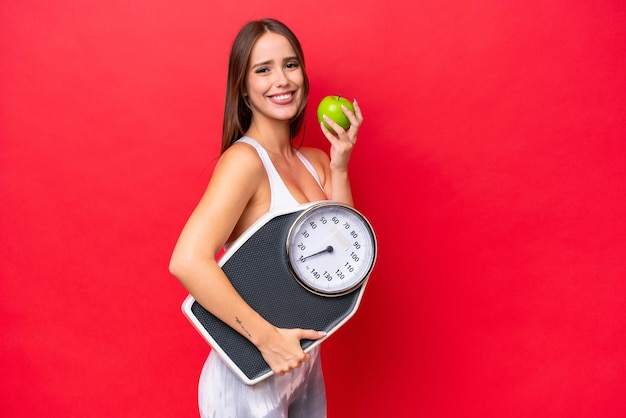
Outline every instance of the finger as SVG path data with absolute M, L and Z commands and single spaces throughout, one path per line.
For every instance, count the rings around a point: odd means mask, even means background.
M 354 99 L 353 102 L 353 106 L 355 111 L 354 113 L 358 121 L 359 120 L 361 123 L 363 120 L 363 115 L 360 107 L 356 99 Z
M 338 136 L 346 132 L 342 127 L 329 117 L 327 115 L 323 115 L 323 118 L 326 124 L 331 127 L 335 134 Z M 328 131 L 332 134 L 329 129 L 325 126 L 326 130 Z M 324 123 L 321 124 L 324 125 Z
M 327 127 L 325 122 L 320 122 L 320 125 L 321 129 L 325 136 L 329 137 L 329 139 L 331 139 L 330 136 L 335 136 L 335 133 L 332 131 Z
M 342 105 L 342 110 L 345 116 L 347 117 L 350 122 L 350 127 L 354 126 L 358 127 L 360 125 L 360 121 L 357 117 L 355 113 L 354 113 L 349 109 L 346 106 Z M 355 111 L 356 113 L 356 109 L 355 107 Z
M 324 132 L 331 145 L 341 147 L 343 142 L 351 143 L 354 144 L 356 135 L 358 128 L 357 126 L 352 127 L 352 126 L 345 130 L 339 125 L 335 122 L 329 119 L 329 125 L 333 128 L 335 132 L 332 131 L 326 127 L 326 129 Z
M 356 117 L 354 113 L 352 113 L 349 109 L 342 105 L 342 109 L 350 124 L 346 130 L 348 132 L 352 130 L 358 129 L 360 125 L 360 123 Z
M 322 132 L 329 142 L 330 142 L 331 146 L 334 146 L 339 140 L 335 133 L 330 131 L 325 125 L 326 124 L 322 123 L 320 124 Z
M 318 339 L 322 338 L 328 334 L 324 331 L 320 331 L 308 329 L 309 330 L 300 330 L 299 335 L 299 339 L 317 340 Z
M 363 116 L 360 108 L 355 98 L 353 102 L 354 112 L 353 112 L 345 106 L 342 105 L 342 111 L 349 121 L 350 125 L 346 131 L 350 136 L 350 140 L 355 139 L 357 133 L 363 121 Z

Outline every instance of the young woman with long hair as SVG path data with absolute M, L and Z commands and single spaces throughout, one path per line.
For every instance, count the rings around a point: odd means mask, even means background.
M 348 163 L 363 118 L 358 103 L 354 102 L 354 113 L 343 109 L 352 126 L 345 130 L 331 120 L 325 120 L 333 128 L 334 134 L 321 124 L 320 129 L 331 145 L 329 153 L 314 148 L 293 146 L 292 141 L 301 133 L 305 117 L 309 87 L 304 58 L 299 41 L 288 27 L 273 18 L 246 23 L 239 32 L 232 46 L 229 63 L 221 154 L 205 193 L 183 228 L 170 260 L 170 270 L 202 306 L 253 343 L 275 374 L 252 386 L 247 386 L 237 378 L 215 353 L 211 352 L 203 368 L 199 385 L 199 404 L 202 417 L 302 417 L 313 418 L 326 416 L 326 399 L 318 347 L 305 354 L 299 341 L 320 339 L 324 334 L 315 330 L 277 328 L 264 319 L 242 299 L 218 265 L 215 256 L 267 212 L 321 200 L 331 200 L 353 205 L 348 175 Z

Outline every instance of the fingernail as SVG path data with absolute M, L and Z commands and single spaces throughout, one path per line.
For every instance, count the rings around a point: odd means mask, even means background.
M 326 115 L 324 113 L 323 118 L 326 120 L 330 120 L 330 118 Z
M 328 334 L 324 331 L 318 331 L 318 333 L 324 336 Z

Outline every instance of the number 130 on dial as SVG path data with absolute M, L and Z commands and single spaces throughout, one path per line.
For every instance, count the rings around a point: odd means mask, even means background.
M 377 243 L 372 227 L 366 218 L 354 208 L 335 202 L 320 202 L 304 210 L 292 224 L 287 239 L 287 256 L 290 269 L 300 284 L 313 293 L 325 296 L 338 296 L 346 294 L 360 287 L 368 278 L 376 259 Z

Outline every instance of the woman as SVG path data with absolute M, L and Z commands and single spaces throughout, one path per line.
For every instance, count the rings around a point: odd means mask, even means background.
M 346 131 L 330 119 L 326 119 L 334 134 L 321 124 L 321 130 L 330 143 L 330 157 L 323 151 L 305 147 L 295 150 L 291 142 L 300 132 L 304 122 L 309 85 L 300 44 L 295 35 L 283 24 L 271 18 L 245 24 L 235 39 L 230 56 L 221 154 L 205 193 L 183 229 L 172 255 L 170 270 L 201 305 L 252 342 L 275 374 L 253 386 L 244 385 L 212 351 L 202 371 L 199 387 L 199 403 L 202 416 L 271 417 L 322 417 L 326 415 L 325 392 L 318 347 L 305 354 L 300 345 L 300 339 L 319 340 L 324 334 L 315 330 L 277 328 L 265 320 L 244 301 L 232 286 L 216 262 L 216 254 L 269 211 L 291 207 L 307 202 L 329 199 L 352 205 L 352 198 L 348 175 L 348 161 L 363 119 L 358 103 L 354 102 L 354 113 L 343 109 L 352 125 Z

